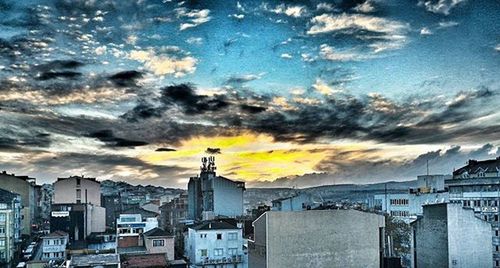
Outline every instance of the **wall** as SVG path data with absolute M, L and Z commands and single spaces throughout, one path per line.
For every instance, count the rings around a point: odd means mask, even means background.
M 475 217 L 472 209 L 463 209 L 461 204 L 448 204 L 448 225 L 449 257 L 449 267 L 465 268 L 470 267 L 492 267 L 492 231 L 491 224 L 487 222 Z
M 91 232 L 104 232 L 106 231 L 106 227 L 105 223 L 106 219 L 106 212 L 105 208 L 98 206 L 89 206 L 90 207 L 91 223 L 91 228 L 89 228 Z
M 34 218 L 35 202 L 35 193 L 34 187 L 31 183 L 12 175 L 0 173 L 0 180 L 2 189 L 14 192 L 20 195 L 22 204 L 24 207 L 21 212 L 24 217 L 22 221 L 22 234 L 27 235 L 31 235 L 31 228 L 32 222 Z
M 191 262 L 197 263 L 202 261 L 201 249 L 207 249 L 207 257 L 210 259 L 214 259 L 231 258 L 232 256 L 228 251 L 229 248 L 234 248 L 238 249 L 237 254 L 243 256 L 243 249 L 242 249 L 244 242 L 242 236 L 242 229 L 214 230 L 200 230 L 196 231 L 190 228 L 188 234 L 189 234 L 187 248 L 188 254 L 187 254 L 190 258 Z M 213 251 L 217 248 L 221 248 L 224 249 L 223 256 L 215 256 Z M 237 234 L 237 240 L 228 240 L 228 233 L 234 233 L 235 231 Z M 217 234 L 222 232 L 222 239 L 217 241 Z M 201 238 L 199 234 L 207 234 L 206 238 Z M 239 267 L 243 264 L 241 263 L 237 266 Z
M 308 267 L 380 267 L 380 253 L 379 234 L 380 228 L 384 226 L 384 216 L 352 210 L 311 210 L 298 212 L 267 212 L 267 268 Z
M 237 183 L 222 177 L 217 177 L 212 180 L 214 193 L 214 211 L 216 215 L 222 215 L 230 217 L 234 217 L 243 215 L 243 189 L 238 187 L 237 188 Z
M 447 220 L 447 213 L 446 204 L 442 204 L 438 205 L 426 206 L 423 212 L 423 217 L 414 223 L 415 245 L 416 254 L 415 256 L 417 267 L 421 268 L 430 267 L 448 267 L 448 243 Z
M 58 204 L 66 204 L 77 203 L 76 189 L 81 189 L 81 203 L 89 203 L 100 206 L 101 204 L 101 200 L 100 196 L 101 192 L 100 187 L 100 183 L 95 181 L 83 178 L 80 178 L 80 186 L 81 187 L 77 188 L 77 177 L 72 177 L 59 180 L 54 183 L 54 192 L 53 203 Z
M 146 248 L 148 252 L 148 254 L 161 253 L 166 253 L 167 255 L 167 259 L 170 260 L 174 260 L 174 238 L 173 236 L 171 237 L 147 237 L 145 243 Z M 153 240 L 158 240 L 160 239 L 164 240 L 164 246 L 162 247 L 153 247 Z

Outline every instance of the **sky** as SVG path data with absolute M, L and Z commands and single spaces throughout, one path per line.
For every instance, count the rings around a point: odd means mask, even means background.
M 425 172 L 448 174 L 465 164 L 468 159 L 490 159 L 500 155 L 500 1 L 440 0 L 398 1 L 393 0 L 309 1 L 220 1 L 86 0 L 20 1 L 0 0 L 0 170 L 36 178 L 41 183 L 49 183 L 60 177 L 82 175 L 137 184 L 185 188 L 189 177 L 198 174 L 201 156 L 215 155 L 218 175 L 247 182 L 247 187 L 304 187 L 329 184 L 411 180 Z

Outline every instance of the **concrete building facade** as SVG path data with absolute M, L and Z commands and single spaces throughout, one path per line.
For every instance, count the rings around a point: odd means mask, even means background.
M 42 237 L 42 253 L 41 260 L 47 261 L 54 260 L 54 261 L 61 260 L 66 260 L 66 249 L 69 239 L 69 237 L 67 233 L 60 231 L 56 231 Z
M 70 242 L 77 241 L 81 241 L 85 239 L 92 233 L 100 233 L 105 232 L 106 228 L 105 222 L 106 218 L 105 208 L 100 206 L 101 197 L 100 184 L 95 178 L 90 178 L 74 176 L 67 178 L 59 178 L 54 184 L 54 190 L 50 226 L 51 231 L 62 231 L 68 233 Z
M 491 241 L 491 225 L 487 222 L 476 217 L 472 209 L 464 209 L 461 204 L 446 203 L 440 204 L 424 205 L 423 217 L 412 223 L 413 235 L 412 255 L 414 267 L 422 268 L 433 267 L 454 267 L 458 268 L 479 267 L 492 267 L 491 256 L 492 252 Z
M 270 268 L 311 267 L 381 267 L 381 255 L 383 251 L 383 229 L 385 225 L 384 217 L 380 215 L 353 210 L 310 210 L 297 212 L 283 212 L 269 211 L 260 216 L 253 224 L 254 228 L 254 238 L 248 242 L 249 267 Z
M 17 176 L 14 174 L 9 174 L 5 171 L 0 173 L 0 185 L 2 189 L 16 193 L 20 195 L 22 203 L 22 235 L 31 235 L 32 226 L 35 222 L 35 209 L 37 201 L 35 199 L 35 191 L 36 179 L 25 176 Z
M 165 255 L 168 260 L 175 260 L 174 253 L 175 249 L 174 248 L 174 236 L 171 234 L 160 228 L 154 228 L 144 233 L 143 236 L 147 254 L 157 254 L 161 253 Z
M 21 215 L 21 196 L 10 191 L 0 189 L 0 267 L 11 263 L 16 254 L 18 244 L 21 240 L 21 230 L 22 226 Z
M 192 220 L 200 220 L 213 218 L 217 216 L 235 217 L 242 216 L 244 212 L 243 203 L 243 193 L 245 189 L 245 182 L 235 181 L 216 175 L 215 158 L 211 157 L 207 158 L 205 156 L 202 160 L 201 172 L 199 177 L 191 177 L 188 186 L 188 217 Z

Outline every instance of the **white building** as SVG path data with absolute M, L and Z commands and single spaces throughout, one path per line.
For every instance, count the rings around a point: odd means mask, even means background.
M 14 258 L 16 254 L 16 250 L 17 246 L 21 241 L 22 220 L 21 209 L 22 205 L 21 196 L 12 192 L 0 189 L 0 267 L 9 264 Z
M 493 267 L 500 267 L 500 218 L 499 214 L 500 200 L 500 156 L 495 159 L 485 160 L 484 161 L 470 160 L 467 165 L 454 171 L 452 179 L 447 179 L 445 183 L 449 190 L 450 196 L 450 202 L 455 203 L 460 203 L 464 207 L 472 209 L 477 216 L 490 223 L 492 228 L 491 239 L 493 251 L 492 256 Z
M 384 212 L 396 218 L 404 221 L 408 223 L 417 219 L 417 216 L 422 215 L 423 211 L 423 205 L 449 202 L 449 193 L 445 191 L 444 183 L 445 179 L 451 178 L 451 176 L 443 175 L 424 175 L 417 177 L 417 189 L 411 189 L 407 192 L 401 193 L 396 193 L 378 194 L 374 196 L 374 208 Z
M 185 255 L 191 263 L 190 267 L 209 267 L 234 268 L 240 268 L 247 267 L 247 259 L 246 254 L 243 250 L 244 243 L 242 229 L 222 221 L 208 221 L 188 228 L 187 236 L 185 238 Z
M 66 260 L 66 247 L 68 243 L 69 237 L 67 233 L 60 231 L 56 231 L 42 237 L 42 251 L 41 260 Z

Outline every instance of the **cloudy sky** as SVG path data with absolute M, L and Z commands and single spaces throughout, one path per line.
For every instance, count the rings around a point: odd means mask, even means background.
M 500 1 L 440 0 L 401 1 L 397 0 L 337 1 L 225 1 L 82 0 L 23 1 L 0 0 L 0 170 L 36 177 L 42 184 L 63 176 L 82 175 L 139 183 L 186 188 L 187 179 L 198 172 L 200 156 L 215 154 L 219 174 L 248 182 L 248 186 L 306 186 L 337 183 L 362 183 L 414 179 L 416 175 L 425 173 L 428 161 L 431 173 L 450 173 L 470 158 L 485 159 L 500 156 Z

